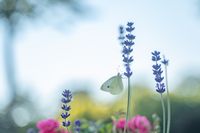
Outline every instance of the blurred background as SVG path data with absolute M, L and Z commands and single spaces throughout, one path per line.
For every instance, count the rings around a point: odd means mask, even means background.
M 134 61 L 132 65 L 133 72 L 132 83 L 133 93 L 134 114 L 146 115 L 150 120 L 152 114 L 157 113 L 161 117 L 161 110 L 159 96 L 155 91 L 155 84 L 152 71 L 151 51 L 158 50 L 170 60 L 168 69 L 169 81 L 169 86 L 171 94 L 172 108 L 172 126 L 171 133 L 200 133 L 200 61 L 199 57 L 200 43 L 200 0 L 177 0 L 159 1 L 153 0 L 149 1 L 137 0 L 51 0 L 0 0 L 0 133 L 25 133 L 29 127 L 35 127 L 35 123 L 39 120 L 47 118 L 58 118 L 61 104 L 60 102 L 61 94 L 64 89 L 70 89 L 74 95 L 74 99 L 72 103 L 72 119 L 77 118 L 85 118 L 93 120 L 97 120 L 107 118 L 119 110 L 124 110 L 126 103 L 126 88 L 120 96 L 114 96 L 100 90 L 101 84 L 106 80 L 119 72 L 123 71 L 123 65 L 121 55 L 121 48 L 118 41 L 118 29 L 119 25 L 126 25 L 127 21 L 133 21 L 136 28 L 134 32 L 136 36 L 134 51 Z

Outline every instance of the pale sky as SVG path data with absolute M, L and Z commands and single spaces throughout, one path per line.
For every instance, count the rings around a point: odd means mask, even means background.
M 135 60 L 132 65 L 133 72 L 132 83 L 141 83 L 154 89 L 154 83 L 152 71 L 151 51 L 158 50 L 170 60 L 169 71 L 169 81 L 172 88 L 178 84 L 185 74 L 194 73 L 199 73 L 200 63 L 199 55 L 200 45 L 200 19 L 199 12 L 196 0 L 169 0 L 163 1 L 151 0 L 98 0 L 87 0 L 87 3 L 94 9 L 93 17 L 85 19 L 77 19 L 74 24 L 70 25 L 69 30 L 64 32 L 43 24 L 29 24 L 17 35 L 15 43 L 15 52 L 18 81 L 24 92 L 32 92 L 33 96 L 43 101 L 40 105 L 45 104 L 44 108 L 47 106 L 60 95 L 61 89 L 65 88 L 74 90 L 75 86 L 79 86 L 84 88 L 87 84 L 98 99 L 103 101 L 105 97 L 110 98 L 114 98 L 110 94 L 100 91 L 101 84 L 110 77 L 122 70 L 121 48 L 117 39 L 118 35 L 118 25 L 124 25 L 129 21 L 133 21 L 135 25 L 134 35 L 136 36 L 133 54 Z M 0 30 L 1 33 L 0 38 L 0 105 L 4 106 L 6 102 L 7 98 L 6 84 L 4 76 L 3 51 L 3 28 L 1 25 Z

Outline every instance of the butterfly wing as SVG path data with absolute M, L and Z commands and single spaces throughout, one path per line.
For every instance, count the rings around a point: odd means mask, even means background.
M 122 78 L 120 74 L 118 74 L 113 81 L 113 83 L 111 85 L 110 89 L 110 93 L 114 95 L 121 93 L 123 90 L 123 85 Z
M 110 90 L 110 88 L 114 82 L 116 78 L 116 76 L 114 76 L 110 78 L 102 84 L 101 89 L 101 90 L 109 92 Z
M 122 78 L 121 75 L 118 74 L 117 79 L 117 85 L 118 89 L 115 90 L 117 90 L 116 93 L 121 93 L 122 92 L 124 87 L 123 84 Z
M 122 79 L 120 74 L 116 75 L 118 76 L 114 76 L 109 79 L 103 83 L 102 87 L 101 85 L 101 90 L 108 92 L 114 95 L 121 93 L 123 89 L 123 84 Z

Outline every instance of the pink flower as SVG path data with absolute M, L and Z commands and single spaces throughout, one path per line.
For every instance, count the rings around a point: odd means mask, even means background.
M 132 133 L 137 133 L 135 132 L 142 133 L 150 133 L 151 127 L 151 125 L 149 121 L 145 116 L 137 115 L 131 119 L 128 123 L 128 127 Z
M 57 121 L 53 119 L 45 119 L 47 120 L 42 120 L 37 123 L 37 128 L 41 131 L 38 133 L 56 133 L 59 126 L 59 125 L 58 121 Z
M 125 124 L 126 122 L 125 118 L 120 118 L 119 120 L 115 122 L 116 128 L 119 129 L 124 129 Z

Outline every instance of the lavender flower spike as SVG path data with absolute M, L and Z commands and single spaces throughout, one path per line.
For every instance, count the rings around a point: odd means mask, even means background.
M 157 62 L 161 60 L 160 56 L 160 52 L 156 51 L 155 51 L 153 52 L 152 53 L 152 61 L 156 62 L 155 63 L 152 67 L 153 67 L 153 74 L 155 75 L 156 87 L 157 88 L 156 91 L 162 94 L 163 93 L 165 92 L 165 84 L 161 81 L 163 81 L 164 77 L 162 77 L 162 74 L 163 72 L 161 68 L 161 64 L 160 64 Z
M 71 108 L 69 104 L 71 102 L 72 98 L 72 94 L 70 90 L 64 90 L 62 94 L 63 98 L 61 99 L 62 105 L 61 109 L 64 111 L 62 112 L 61 116 L 63 119 L 62 125 L 65 127 L 69 127 L 70 125 L 70 121 L 66 119 L 70 116 L 69 110 L 70 112 Z
M 124 38 L 124 30 L 122 26 L 120 26 L 120 36 L 119 38 L 123 47 L 122 54 L 124 64 L 125 68 L 125 70 L 124 75 L 129 78 L 132 74 L 131 68 L 130 67 L 130 63 L 133 62 L 133 56 L 129 55 L 132 53 L 133 49 L 132 47 L 135 43 L 132 41 L 136 38 L 135 37 L 132 33 L 132 32 L 135 28 L 134 29 L 133 24 L 132 22 L 129 22 L 127 23 L 126 32 L 127 33 Z

